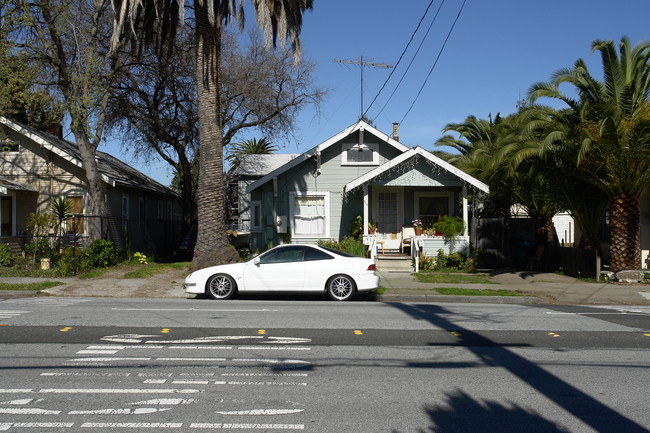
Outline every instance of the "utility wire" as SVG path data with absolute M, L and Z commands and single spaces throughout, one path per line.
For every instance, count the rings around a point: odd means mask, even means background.
M 410 112 L 421 94 L 428 81 L 428 80 L 436 66 L 456 24 L 459 19 L 464 7 L 467 0 L 464 0 L 458 13 L 452 25 L 442 46 L 437 56 L 435 61 L 417 94 L 408 110 L 399 123 L 401 124 Z
M 435 22 L 446 0 L 442 0 L 434 17 L 419 45 L 410 62 L 395 88 L 381 109 L 377 114 L 376 118 L 382 113 L 400 86 L 415 60 Z
M 419 29 L 427 14 L 430 8 L 435 0 L 431 0 L 419 22 L 416 28 L 412 34 L 406 46 L 395 65 L 395 69 L 392 70 L 380 89 L 368 107 L 363 113 L 362 117 L 365 117 L 370 109 L 385 87 L 400 63 Z

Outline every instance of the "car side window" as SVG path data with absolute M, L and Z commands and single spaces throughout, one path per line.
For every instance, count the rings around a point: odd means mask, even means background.
M 329 259 L 333 259 L 333 257 L 326 253 L 320 250 L 314 248 L 306 247 L 305 250 L 304 260 L 307 261 L 325 260 Z
M 278 248 L 260 257 L 260 263 L 262 264 L 295 262 L 302 261 L 303 257 L 303 247 L 284 247 L 282 248 Z

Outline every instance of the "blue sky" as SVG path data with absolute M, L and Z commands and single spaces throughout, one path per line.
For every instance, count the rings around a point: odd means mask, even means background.
M 387 133 L 391 132 L 393 122 L 400 122 L 400 141 L 410 147 L 418 145 L 431 151 L 446 123 L 463 121 L 470 113 L 484 119 L 491 113 L 509 114 L 516 110 L 516 101 L 525 97 L 531 84 L 549 79 L 552 73 L 561 68 L 570 66 L 580 57 L 586 61 L 593 75 L 601 77 L 599 55 L 591 52 L 591 43 L 597 39 L 618 41 L 626 34 L 633 44 L 650 38 L 650 0 L 467 0 L 435 68 L 411 110 L 407 114 L 435 61 L 464 0 L 435 0 L 404 58 L 395 69 L 364 67 L 364 108 L 368 107 L 391 72 L 393 76 L 368 112 L 376 127 Z M 336 63 L 334 59 L 356 60 L 395 65 L 431 0 L 315 0 L 313 10 L 305 15 L 302 36 L 303 56 L 316 64 L 315 83 L 330 92 L 320 108 L 320 115 L 310 108 L 300 114 L 294 141 L 276 143 L 283 153 L 302 153 L 357 121 L 360 111 L 360 70 L 358 66 Z M 117 156 L 165 185 L 172 177 L 168 166 L 162 161 L 139 162 L 120 150 L 118 145 L 111 144 L 99 149 Z M 423 45 L 392 99 L 388 100 L 421 41 Z M 422 40 L 440 6 L 440 11 L 426 39 Z M 255 25 L 253 13 L 248 10 L 247 26 Z

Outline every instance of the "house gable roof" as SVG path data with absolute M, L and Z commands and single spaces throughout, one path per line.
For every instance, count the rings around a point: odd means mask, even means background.
M 248 186 L 246 192 L 249 193 L 255 189 L 281 174 L 339 142 L 346 137 L 357 131 L 362 130 L 371 134 L 402 152 L 406 152 L 409 148 L 388 136 L 364 121 L 360 120 L 354 124 L 316 146 L 293 159 L 287 163 L 279 167 Z
M 401 154 L 389 161 L 347 184 L 344 189 L 345 194 L 359 187 L 380 175 L 408 160 L 417 156 L 423 157 L 430 162 L 438 166 L 481 191 L 488 193 L 490 188 L 485 184 L 447 162 L 418 146 L 416 146 Z
M 0 176 L 0 193 L 7 194 L 8 190 L 22 191 L 33 192 L 39 192 L 34 189 L 5 178 Z
M 235 175 L 244 176 L 256 176 L 260 177 L 270 173 L 301 155 L 298 154 L 246 154 L 239 157 L 240 163 L 238 168 L 234 172 Z
M 96 156 L 99 171 L 104 182 L 112 186 L 119 184 L 133 188 L 165 195 L 176 195 L 173 191 L 125 163 L 105 152 L 97 151 Z M 78 148 L 74 143 L 37 129 L 0 116 L 0 123 L 33 141 L 65 160 L 81 168 L 83 165 Z

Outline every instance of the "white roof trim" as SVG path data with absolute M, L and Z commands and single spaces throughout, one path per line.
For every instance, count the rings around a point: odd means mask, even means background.
M 31 140 L 42 146 L 49 151 L 55 154 L 77 166 L 83 169 L 83 163 L 80 159 L 76 158 L 37 135 L 33 134 L 19 125 L 8 119 L 3 116 L 0 116 L 0 122 L 16 132 L 25 136 Z M 103 181 L 112 186 L 115 186 L 114 182 L 109 177 L 102 173 L 100 173 Z
M 246 192 L 249 193 L 255 189 L 281 174 L 303 162 L 313 156 L 323 151 L 358 130 L 363 130 L 368 132 L 385 141 L 403 153 L 410 149 L 364 121 L 360 120 L 359 121 L 318 145 L 302 154 L 258 180 L 247 187 Z
M 466 182 L 478 189 L 484 192 L 489 193 L 489 188 L 487 185 L 431 153 L 417 146 L 378 167 L 362 176 L 348 183 L 344 188 L 344 192 L 348 192 L 368 182 L 374 178 L 394 167 L 411 158 L 416 155 L 420 155 Z

